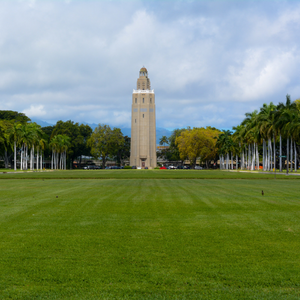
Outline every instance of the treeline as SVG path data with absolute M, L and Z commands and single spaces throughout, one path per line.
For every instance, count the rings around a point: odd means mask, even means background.
M 300 128 L 300 100 L 291 101 L 290 96 L 286 95 L 286 101 L 276 105 L 272 103 L 267 104 L 263 104 L 259 111 L 256 110 L 250 113 L 246 113 L 245 118 L 240 124 L 233 128 L 234 132 L 228 131 L 221 133 L 218 139 L 217 145 L 221 163 L 220 169 L 233 169 L 234 155 L 236 163 L 240 160 L 240 169 L 246 169 L 253 170 L 261 168 L 266 171 L 269 171 L 279 167 L 280 172 L 284 167 L 288 171 L 297 170 L 299 158 Z M 231 167 L 229 164 L 229 156 L 231 159 Z
M 9 164 L 17 170 L 17 162 L 21 170 L 27 170 L 42 169 L 44 165 L 45 160 L 51 161 L 51 169 L 65 169 L 71 167 L 74 160 L 83 156 L 93 156 L 103 161 L 104 165 L 107 159 L 110 158 L 121 164 L 125 158 L 130 157 L 130 138 L 122 134 L 120 129 L 116 128 L 111 129 L 108 125 L 100 125 L 93 131 L 90 126 L 69 121 L 59 121 L 53 126 L 42 127 L 35 123 L 22 113 L 11 111 L 0 111 L 0 156 L 4 162 L 4 167 L 8 168 Z
M 270 104 L 263 104 L 259 111 L 255 110 L 254 112 L 245 114 L 245 119 L 231 130 L 220 130 L 212 127 L 200 128 L 192 128 L 176 129 L 169 138 L 163 136 L 160 141 L 160 145 L 168 145 L 159 152 L 158 155 L 169 161 L 189 160 L 192 167 L 194 167 L 198 158 L 207 168 L 218 162 L 221 169 L 231 169 L 236 168 L 253 170 L 261 168 L 266 171 L 278 168 L 282 171 L 284 167 L 288 170 L 297 170 L 299 160 L 300 128 L 300 100 L 292 101 L 288 94 L 285 102 L 275 105 L 271 102 Z

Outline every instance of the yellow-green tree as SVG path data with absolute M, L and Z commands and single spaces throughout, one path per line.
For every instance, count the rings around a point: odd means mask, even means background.
M 201 161 L 205 161 L 208 165 L 208 160 L 212 160 L 217 156 L 216 138 L 219 135 L 220 131 L 214 128 L 209 127 L 205 128 L 195 128 L 183 131 L 176 139 L 176 144 L 178 147 L 180 153 L 180 157 L 182 160 L 189 159 L 192 167 L 195 168 L 197 158 L 200 158 Z
M 298 100 L 295 100 L 296 105 L 298 110 L 300 111 L 300 99 L 296 99 Z

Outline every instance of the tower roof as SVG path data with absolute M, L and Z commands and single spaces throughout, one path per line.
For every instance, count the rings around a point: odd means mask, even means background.
M 144 67 L 143 66 L 140 70 L 140 72 L 147 72 L 147 69 Z

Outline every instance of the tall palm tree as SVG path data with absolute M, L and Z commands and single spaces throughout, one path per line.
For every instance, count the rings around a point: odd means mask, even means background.
M 234 132 L 232 136 L 233 140 L 236 145 L 238 145 L 238 149 L 236 149 L 236 169 L 238 169 L 238 155 L 240 155 L 241 162 L 240 166 L 240 170 L 244 168 L 244 151 L 242 150 L 244 145 L 243 146 L 244 140 L 242 134 L 241 134 L 243 130 L 244 126 L 243 125 L 239 125 L 232 128 L 234 131 Z
M 264 103 L 262 107 L 258 116 L 258 125 L 260 133 L 263 138 L 264 166 L 264 170 L 268 170 L 272 169 L 272 159 L 273 161 L 274 168 L 276 168 L 276 153 L 275 144 L 278 131 L 276 127 L 276 106 L 272 102 L 268 105 Z M 265 141 L 268 141 L 268 147 L 266 147 Z M 272 139 L 273 141 L 273 147 L 272 144 Z
M 257 110 L 256 110 L 251 113 L 247 113 L 245 114 L 246 118 L 243 120 L 242 125 L 244 126 L 242 130 L 241 129 L 241 134 L 243 137 L 245 141 L 245 145 L 248 146 L 248 157 L 247 168 L 252 170 L 256 168 L 255 167 L 256 158 L 258 155 L 257 145 L 259 137 L 259 135 L 258 130 L 256 125 L 258 113 Z M 259 165 L 259 160 L 258 163 Z
M 288 129 L 290 127 L 294 120 L 293 113 L 297 111 L 297 107 L 296 103 L 291 101 L 290 96 L 291 95 L 287 95 L 286 98 L 286 103 L 279 103 L 277 107 L 277 119 L 276 126 L 282 135 L 286 138 L 287 142 L 287 155 L 286 159 L 287 163 L 287 174 L 288 172 L 290 160 L 290 152 L 289 148 L 290 144 L 290 137 L 292 141 L 292 139 L 291 135 Z M 292 160 L 291 162 L 291 170 L 292 168 Z M 292 153 L 292 146 L 291 148 L 291 155 Z
M 218 136 L 217 140 L 216 145 L 219 149 L 220 161 L 220 168 L 223 169 L 224 167 L 224 154 L 226 154 L 226 169 L 228 169 L 229 163 L 229 156 L 230 150 L 232 146 L 232 141 L 231 137 L 232 133 L 230 130 L 225 130 Z
M 17 170 L 17 147 L 19 146 L 21 137 L 21 127 L 22 127 L 21 123 L 15 122 L 14 122 L 11 127 L 9 133 L 10 137 L 11 145 L 13 145 L 14 157 L 14 170 Z

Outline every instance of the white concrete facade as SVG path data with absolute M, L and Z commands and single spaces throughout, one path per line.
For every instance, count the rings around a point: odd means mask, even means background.
M 137 81 L 137 90 L 133 90 L 132 99 L 132 109 L 131 132 L 131 146 L 130 165 L 143 168 L 147 167 L 152 168 L 156 167 L 157 163 L 156 156 L 156 127 L 155 104 L 155 95 L 154 90 L 151 90 L 150 85 L 150 81 L 148 77 L 148 73 L 146 68 L 142 68 L 139 75 L 140 75 Z

